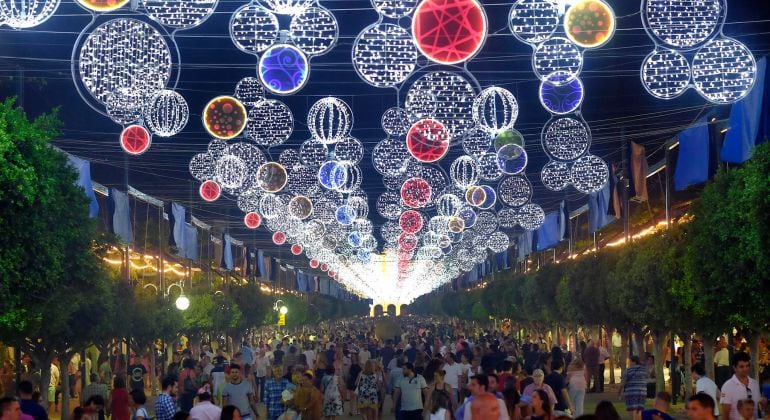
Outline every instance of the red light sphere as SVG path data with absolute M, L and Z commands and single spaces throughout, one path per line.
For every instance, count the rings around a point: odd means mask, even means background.
M 328 264 L 324 263 L 320 265 L 320 269 L 325 272 L 328 271 Z
M 151 137 L 147 129 L 140 125 L 130 125 L 123 130 L 120 136 L 120 145 L 125 152 L 131 155 L 139 155 L 147 151 L 151 145 Z
M 399 236 L 398 243 L 400 248 L 405 251 L 411 251 L 415 249 L 417 245 L 417 239 L 415 235 L 408 233 L 404 233 Z
M 413 39 L 421 53 L 431 60 L 443 64 L 455 64 L 468 60 L 478 52 L 482 46 L 487 33 L 487 23 L 486 16 L 482 7 L 476 0 L 423 0 L 415 10 L 412 25 L 412 33 Z
M 200 185 L 199 192 L 200 196 L 207 202 L 211 202 L 215 201 L 220 197 L 221 191 L 219 184 L 212 180 L 207 180 Z
M 336 274 L 335 271 L 331 270 L 329 270 L 327 274 L 331 277 L 335 277 Z
M 272 241 L 277 245 L 283 245 L 286 241 L 286 234 L 280 231 L 276 231 L 272 236 Z
M 309 263 L 309 266 L 314 269 L 319 267 L 319 261 L 315 259 L 311 259 Z
M 293 255 L 299 255 L 303 252 L 303 248 L 302 246 L 298 244 L 293 244 L 295 245 L 292 245 L 290 250 Z
M 414 208 L 420 208 L 426 206 L 429 202 L 431 197 L 432 191 L 430 184 L 422 178 L 416 177 L 406 180 L 401 187 L 400 194 L 403 201 L 407 206 Z
M 261 224 L 261 217 L 258 213 L 254 212 L 248 212 L 244 217 L 244 222 L 247 227 L 251 229 L 257 229 Z
M 408 152 L 419 161 L 428 163 L 437 161 L 444 157 L 449 149 L 450 143 L 450 136 L 442 123 L 431 119 L 423 119 L 413 124 L 409 130 L 406 138 Z
M 419 231 L 423 226 L 423 220 L 422 215 L 418 212 L 414 210 L 407 210 L 402 213 L 399 219 L 399 226 L 404 232 L 413 234 Z

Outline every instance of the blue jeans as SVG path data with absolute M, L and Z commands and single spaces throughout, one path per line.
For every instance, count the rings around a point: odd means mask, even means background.
M 259 402 L 263 402 L 264 391 L 264 387 L 266 379 L 265 377 L 259 377 L 255 375 L 255 383 L 259 390 L 258 393 L 258 398 Z
M 575 412 L 573 413 L 573 417 L 577 417 L 582 415 L 584 410 L 585 389 L 577 390 L 569 389 L 568 392 L 574 408 Z

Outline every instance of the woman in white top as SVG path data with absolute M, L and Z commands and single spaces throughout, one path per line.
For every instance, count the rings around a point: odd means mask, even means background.
M 425 413 L 424 418 L 427 420 L 452 420 L 452 413 L 450 409 L 451 403 L 451 399 L 449 394 L 446 390 L 438 389 L 431 393 L 431 399 L 429 409 Z
M 576 417 L 583 414 L 584 402 L 587 384 L 584 365 L 581 359 L 576 358 L 570 363 L 567 375 L 568 391 L 570 399 L 573 403 L 575 411 L 576 412 L 572 414 Z

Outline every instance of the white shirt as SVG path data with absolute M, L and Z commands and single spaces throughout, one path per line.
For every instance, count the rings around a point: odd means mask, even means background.
M 60 378 L 60 371 L 58 367 L 54 364 L 51 364 L 50 371 L 50 380 L 49 387 L 54 388 L 56 388 L 59 382 Z
M 622 337 L 619 333 L 615 332 L 617 333 L 613 333 L 612 338 L 612 346 L 618 348 L 622 347 Z
M 728 404 L 731 406 L 729 415 L 726 420 L 739 420 L 741 417 L 737 410 L 738 401 L 748 398 L 747 386 L 740 382 L 734 374 L 733 377 L 723 384 L 721 392 L 721 404 Z M 752 398 L 755 402 L 760 400 L 761 396 L 758 383 L 757 381 L 749 377 L 749 382 L 748 387 L 751 392 Z M 753 417 L 756 418 L 756 409 Z
M 258 356 L 255 360 L 255 364 L 254 368 L 256 377 L 267 377 L 267 371 L 270 365 L 270 360 L 267 355 L 262 356 Z
M 314 363 L 316 355 L 314 351 L 311 349 L 312 350 L 307 350 L 302 353 L 306 356 L 307 363 L 310 370 L 314 370 Z
M 709 378 L 704 376 L 699 378 L 696 382 L 696 393 L 704 393 L 710 396 L 715 402 L 715 406 L 714 415 L 719 417 L 719 405 L 720 405 L 717 401 L 717 393 L 720 391 L 714 381 Z
M 443 368 L 446 374 L 445 379 L 446 383 L 450 385 L 454 389 L 459 389 L 459 377 L 462 373 L 462 366 L 458 363 L 454 363 L 452 364 L 446 363 Z
M 219 420 L 221 416 L 222 409 L 208 401 L 202 401 L 196 405 L 190 410 L 190 414 L 191 420 Z
M 359 363 L 362 367 L 370 358 L 371 354 L 366 348 L 362 348 L 359 352 Z

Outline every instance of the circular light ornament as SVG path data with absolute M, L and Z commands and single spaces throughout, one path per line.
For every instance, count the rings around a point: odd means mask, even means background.
M 49 19 L 55 12 L 60 4 L 60 0 L 35 1 L 13 0 L 4 0 L 0 2 L 0 22 L 10 26 L 15 29 L 25 29 L 34 27 L 41 24 Z M 124 1 L 120 6 L 124 5 L 128 1 Z
M 310 6 L 313 2 L 313 0 L 259 0 L 259 3 L 264 7 L 278 14 L 293 15 L 300 13 Z
M 479 177 L 485 181 L 495 181 L 500 179 L 503 175 L 500 165 L 498 163 L 498 153 L 487 152 L 478 159 L 479 169 Z M 515 163 L 516 154 L 511 154 L 510 158 L 515 160 L 510 168 L 513 168 Z M 517 145 L 508 145 L 512 147 Z M 505 154 L 506 158 L 507 159 L 508 154 Z M 499 150 L 503 151 L 504 147 Z
M 686 57 L 677 51 L 665 49 L 656 49 L 647 56 L 643 62 L 641 70 L 641 77 L 643 85 L 648 92 L 655 97 L 661 99 L 673 99 L 679 96 L 685 92 L 689 85 L 691 77 L 691 69 Z
M 503 146 L 510 144 L 515 144 L 519 146 L 524 147 L 524 139 L 522 134 L 516 130 L 510 129 L 512 130 L 506 130 L 496 136 L 493 144 L 495 152 L 499 151 Z
M 418 242 L 417 238 L 414 234 L 408 233 L 404 233 L 399 236 L 398 241 L 399 248 L 404 251 L 409 252 L 414 250 L 417 246 Z
M 290 250 L 293 255 L 297 256 L 302 254 L 303 250 L 303 249 L 302 245 L 298 244 L 295 244 L 291 246 Z
M 608 166 L 604 160 L 594 155 L 588 155 L 576 160 L 571 169 L 572 184 L 577 190 L 583 193 L 588 194 L 596 192 L 602 189 L 609 179 L 609 170 Z
M 399 218 L 402 211 L 402 200 L 398 193 L 391 191 L 386 191 L 379 196 L 376 204 L 378 213 L 385 218 L 394 220 Z
M 323 187 L 332 190 L 336 190 L 345 185 L 347 178 L 347 171 L 344 165 L 336 161 L 326 161 L 320 168 L 318 174 L 318 181 Z
M 524 148 L 516 144 L 509 144 L 502 147 L 498 150 L 496 155 L 498 168 L 505 174 L 514 175 L 523 172 L 526 167 L 528 158 Z
M 401 176 L 407 167 L 408 163 L 412 159 L 404 141 L 396 137 L 389 137 L 379 142 L 372 151 L 372 163 L 376 171 L 383 175 L 390 176 Z
M 325 97 L 314 103 L 308 112 L 307 122 L 308 128 L 315 139 L 325 144 L 333 144 L 349 136 L 353 121 L 352 112 L 347 104 L 339 98 L 331 97 Z
M 255 77 L 245 77 L 238 82 L 235 89 L 235 97 L 245 105 L 250 106 L 255 106 L 261 101 L 265 100 L 265 89 L 261 82 Z
M 464 219 L 458 216 L 451 216 L 448 222 L 448 230 L 453 233 L 458 233 L 462 232 L 465 228 L 465 223 Z
M 193 2 L 186 0 L 142 0 L 143 6 L 150 17 L 163 25 L 177 29 L 188 29 L 200 25 L 212 15 L 218 3 L 218 0 L 197 0 Z
M 328 148 L 326 145 L 315 139 L 309 139 L 302 143 L 299 150 L 299 154 L 301 163 L 309 167 L 318 168 L 327 160 L 328 154 Z
M 560 18 L 559 7 L 557 3 L 551 0 L 519 0 L 514 3 L 509 14 L 509 28 L 516 38 L 525 43 L 536 45 L 550 38 L 556 30 L 560 22 Z
M 378 87 L 392 87 L 404 82 L 414 70 L 419 54 L 408 31 L 400 26 L 392 24 L 378 22 L 365 28 L 357 37 L 353 43 L 352 56 L 353 66 L 360 78 L 369 84 Z
M 697 51 L 693 59 L 692 70 L 692 77 L 694 85 L 699 94 L 712 103 L 721 104 L 729 104 L 734 103 L 746 97 L 754 85 L 757 77 L 757 66 L 754 56 L 745 45 L 731 38 L 718 38 L 710 41 Z
M 483 155 L 489 151 L 492 140 L 492 136 L 487 132 L 478 127 L 469 132 L 462 142 L 463 149 L 467 154 L 477 158 Z
M 359 163 L 363 159 L 364 151 L 363 146 L 359 140 L 349 136 L 339 141 L 334 145 L 335 159 L 354 165 Z
M 466 202 L 472 206 L 477 207 L 481 206 L 486 200 L 486 190 L 479 186 L 472 186 L 467 189 L 465 194 Z
M 405 109 L 396 107 L 394 107 L 386 110 L 383 114 L 381 121 L 382 128 L 389 136 L 398 136 L 407 134 L 411 125 L 410 126 L 408 115 Z
M 421 208 L 426 206 L 431 201 L 432 191 L 430 184 L 422 178 L 415 177 L 407 180 L 401 185 L 400 193 L 402 201 L 408 206 L 412 208 Z
M 452 194 L 444 194 L 436 200 L 436 208 L 439 215 L 444 216 L 455 216 L 462 208 L 463 204 L 460 198 Z
M 191 160 L 189 164 L 189 172 L 194 178 L 200 181 L 204 181 L 214 177 L 215 159 L 208 153 L 197 153 Z
M 561 82 L 566 84 L 573 78 L 578 76 L 582 69 L 583 65 L 583 57 L 582 53 L 574 43 L 567 39 L 562 37 L 556 37 L 548 40 L 537 46 L 532 58 L 532 66 L 535 73 L 541 81 L 545 80 L 554 73 L 559 74 L 570 75 Z M 559 81 L 550 81 L 553 83 L 559 83 Z
M 130 124 L 139 120 L 142 116 L 144 109 L 144 99 L 142 93 L 137 90 L 129 88 L 119 88 L 106 99 L 106 111 L 109 117 L 118 124 Z
M 314 269 L 318 268 L 320 264 L 318 260 L 314 259 L 311 259 L 309 262 L 309 266 Z
M 188 122 L 189 116 L 189 107 L 184 97 L 175 91 L 164 89 L 159 92 L 151 99 L 147 105 L 144 116 L 144 120 L 151 131 L 155 134 L 161 137 L 170 137 L 175 135 L 182 131 Z
M 199 188 L 199 194 L 204 201 L 211 202 L 216 201 L 220 197 L 221 193 L 221 189 L 218 183 L 212 180 L 207 180 L 202 183 Z
M 378 13 L 387 17 L 396 19 L 408 16 L 413 10 L 419 1 L 420 0 L 372 0 L 372 5 Z
M 479 166 L 476 160 L 469 156 L 461 156 L 455 160 L 450 167 L 450 177 L 456 186 L 462 189 L 464 189 L 476 184 L 479 179 Z
M 362 239 L 360 233 L 356 231 L 349 233 L 347 237 L 347 240 L 350 245 L 354 247 L 360 247 Z
M 271 193 L 267 193 L 260 198 L 259 205 L 259 211 L 266 220 L 271 220 L 282 215 L 286 210 L 287 200 L 282 196 L 276 195 Z
M 190 305 L 190 300 L 183 294 L 182 293 L 175 301 L 175 305 L 177 309 L 183 311 L 188 309 Z
M 497 192 L 502 202 L 512 207 L 519 207 L 530 201 L 533 192 L 531 183 L 523 176 L 519 175 L 515 176 L 507 177 L 501 181 L 497 189 Z
M 342 162 L 341 165 L 345 173 L 345 181 L 335 190 L 341 193 L 349 194 L 352 193 L 360 188 L 361 183 L 363 179 L 363 175 L 359 166 L 348 162 Z
M 355 211 L 352 207 L 345 205 L 341 205 L 343 206 L 338 207 L 335 213 L 335 220 L 342 225 L 347 226 L 351 225 L 358 216 Z
M 273 243 L 280 246 L 281 245 L 285 244 L 287 238 L 285 233 L 280 231 L 276 231 L 278 232 L 273 233 L 272 238 Z
M 642 5 L 642 17 L 645 28 L 656 41 L 671 48 L 683 50 L 689 50 L 701 45 L 715 35 L 725 12 L 722 7 L 720 0 L 671 1 L 667 0 L 643 0 Z
M 254 212 L 248 212 L 244 217 L 244 224 L 250 229 L 257 229 L 261 224 L 261 217 L 258 213 Z
M 277 41 L 279 33 L 279 21 L 275 15 L 263 7 L 253 3 L 249 3 L 237 9 L 233 14 L 230 20 L 229 25 L 230 38 L 238 49 L 246 53 L 255 55 L 265 50 Z
M 321 271 L 325 272 L 329 270 L 328 265 L 327 263 L 322 263 L 320 266 Z
M 584 88 L 582 82 L 579 78 L 569 74 L 565 74 L 553 73 L 540 83 L 539 96 L 542 106 L 547 110 L 553 114 L 561 115 L 570 113 L 576 111 L 582 103 L 584 96 Z M 563 81 L 567 79 L 572 79 L 568 82 Z
M 481 49 L 487 34 L 487 20 L 482 6 L 475 0 L 423 0 L 417 7 L 414 13 L 412 23 L 412 36 L 419 51 L 429 59 L 440 64 L 456 64 L 466 61 L 471 58 Z
M 505 89 L 497 87 L 491 87 L 483 90 L 475 99 L 473 105 L 473 117 L 474 121 L 483 130 L 493 135 L 496 135 L 512 128 L 518 116 L 519 108 L 517 101 L 513 94 L 509 91 Z
M 151 137 L 149 132 L 142 125 L 130 125 L 121 132 L 120 141 L 121 148 L 127 153 L 131 155 L 141 155 L 149 149 L 151 145 Z
M 552 191 L 562 191 L 570 185 L 572 181 L 570 170 L 565 162 L 551 161 L 545 165 L 541 171 L 541 181 L 546 188 Z
M 279 44 L 271 47 L 264 52 L 260 58 L 258 65 L 258 73 L 260 80 L 267 89 L 275 94 L 284 95 L 289 95 L 301 89 L 307 83 L 309 74 L 309 63 L 307 58 L 303 52 L 296 47 L 288 44 Z
M 264 146 L 273 146 L 283 144 L 291 135 L 293 131 L 294 123 L 293 115 L 290 109 L 282 102 L 275 100 L 262 100 L 255 105 L 248 113 L 248 120 L 245 127 L 246 131 L 246 136 L 257 144 Z
M 543 224 L 545 217 L 545 213 L 542 208 L 542 207 L 536 204 L 527 204 L 520 209 L 517 216 L 519 225 L 524 229 L 530 231 L 537 230 Z
M 437 121 L 430 119 L 424 119 L 414 123 L 407 133 L 406 143 L 408 151 L 417 161 L 429 163 L 438 161 L 449 151 L 450 137 L 443 124 Z
M 496 230 L 498 226 L 498 222 L 497 217 L 493 212 L 487 211 L 478 212 L 477 221 L 473 229 L 480 233 L 484 235 L 490 235 Z M 481 238 L 483 239 L 483 235 Z
M 313 6 L 308 8 L 296 15 L 291 19 L 289 32 L 292 43 L 305 53 L 311 55 L 321 55 L 326 53 L 336 44 L 339 33 L 338 24 L 334 15 L 328 10 L 322 7 Z
M 423 220 L 422 215 L 418 212 L 414 210 L 405 210 L 399 218 L 399 226 L 403 232 L 414 234 L 418 232 L 422 229 L 423 225 Z
M 591 143 L 591 134 L 588 126 L 582 120 L 571 117 L 562 117 L 550 120 L 545 126 L 542 135 L 542 145 L 547 154 L 553 159 L 561 161 L 572 161 L 585 154 Z
M 268 162 L 261 165 L 258 170 L 256 175 L 257 185 L 264 191 L 270 193 L 275 193 L 281 191 L 287 183 L 288 177 L 286 170 L 282 165 L 276 162 Z
M 216 138 L 226 140 L 234 138 L 240 134 L 246 126 L 247 116 L 246 110 L 242 103 L 232 96 L 220 96 L 211 100 L 204 109 L 203 116 L 203 122 L 207 132 Z
M 508 236 L 504 232 L 496 231 L 490 235 L 487 241 L 487 245 L 490 250 L 495 253 L 499 253 L 503 252 L 507 250 L 510 244 L 510 240 Z
M 288 208 L 288 214 L 292 217 L 299 220 L 304 220 L 311 216 L 313 212 L 313 205 L 311 200 L 307 197 L 299 195 L 294 197 L 289 201 Z
M 241 187 L 246 179 L 247 170 L 248 168 L 246 162 L 239 157 L 231 154 L 227 154 L 219 158 L 216 163 L 215 172 L 215 180 L 225 189 L 237 189 Z
M 472 84 L 464 77 L 457 73 L 442 71 L 437 71 L 426 74 L 415 81 L 407 93 L 405 107 L 412 122 L 428 118 L 441 122 L 452 139 L 459 139 L 478 126 L 473 120 L 473 103 L 476 97 L 476 92 Z
M 598 48 L 609 42 L 614 33 L 616 24 L 614 12 L 608 4 L 601 0 L 581 0 L 571 6 L 567 11 L 564 17 L 564 30 L 568 38 L 577 45 L 584 48 Z
M 497 194 L 493 188 L 487 185 L 482 185 L 481 188 L 485 191 L 486 197 L 484 201 L 478 207 L 485 210 L 490 209 L 496 204 L 497 198 Z

